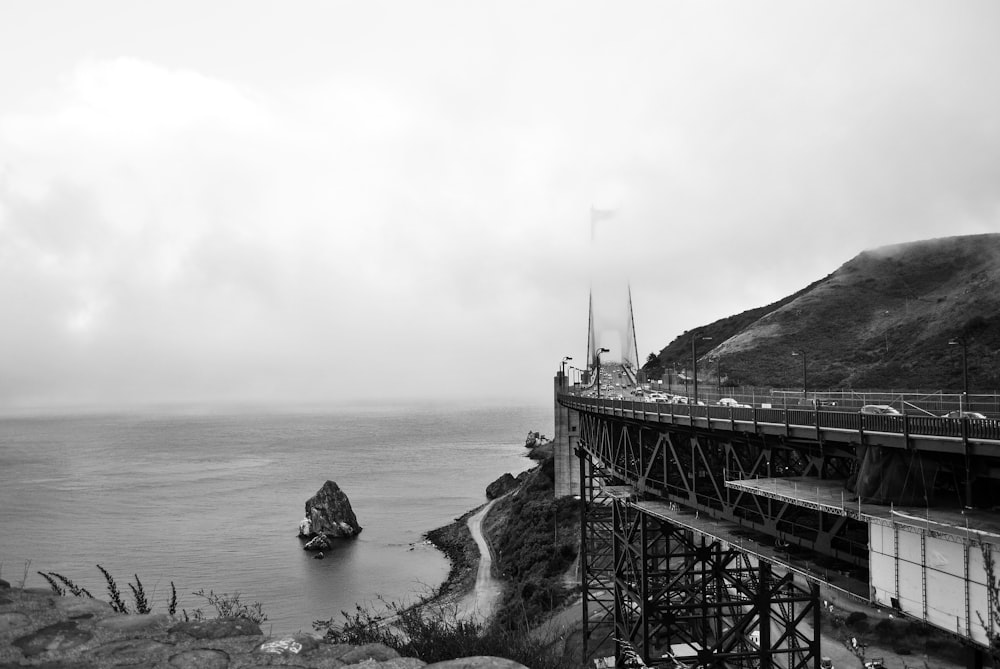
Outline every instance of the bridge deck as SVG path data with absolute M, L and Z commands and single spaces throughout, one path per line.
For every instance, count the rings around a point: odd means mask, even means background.
M 886 506 L 880 504 L 864 503 L 852 492 L 845 489 L 843 480 L 824 480 L 807 477 L 784 477 L 763 479 L 725 481 L 729 488 L 839 515 L 844 515 L 866 522 L 884 525 L 906 525 L 957 541 L 964 541 L 968 538 L 991 543 L 1000 543 L 1000 516 L 991 511 L 975 509 Z

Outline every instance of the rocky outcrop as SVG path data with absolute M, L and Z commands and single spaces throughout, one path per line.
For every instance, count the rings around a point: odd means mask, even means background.
M 495 499 L 514 489 L 519 485 L 519 481 L 510 473 L 506 473 L 487 486 L 486 491 L 487 499 Z
M 535 460 L 543 460 L 553 454 L 553 446 L 552 441 L 542 434 L 536 431 L 534 432 L 529 432 L 525 441 L 525 447 L 529 449 L 528 457 Z
M 335 482 L 327 480 L 317 493 L 305 503 L 305 517 L 299 524 L 299 537 L 311 540 L 303 547 L 308 550 L 328 550 L 333 539 L 354 537 L 362 530 L 346 495 Z
M 529 431 L 525 441 L 525 447 L 531 449 L 547 444 L 551 441 L 546 436 L 536 431 L 533 432 Z

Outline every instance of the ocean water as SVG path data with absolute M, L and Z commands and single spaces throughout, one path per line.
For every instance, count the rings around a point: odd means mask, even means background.
M 48 587 L 36 571 L 59 573 L 107 600 L 106 584 L 96 565 L 106 567 L 131 601 L 127 583 L 139 578 L 156 611 L 165 611 L 172 581 L 177 589 L 180 608 L 214 610 L 192 592 L 239 593 L 242 602 L 260 601 L 268 618 L 263 631 L 277 633 L 312 629 L 313 620 L 341 618 L 340 612 L 382 597 L 406 603 L 442 583 L 449 568 L 443 554 L 422 541 L 422 535 L 485 502 L 485 487 L 504 472 L 519 473 L 534 464 L 525 457 L 524 436 L 531 429 L 551 434 L 552 407 L 451 407 L 426 405 L 390 408 L 355 407 L 318 410 L 199 411 L 0 417 L 0 577 L 18 585 L 30 559 L 28 586 Z M 318 560 L 302 549 L 297 533 L 305 502 L 330 478 L 349 496 L 363 532 Z

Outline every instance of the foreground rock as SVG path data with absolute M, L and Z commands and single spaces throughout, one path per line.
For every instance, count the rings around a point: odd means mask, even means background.
M 304 547 L 308 550 L 328 550 L 332 539 L 353 537 L 362 531 L 348 498 L 335 482 L 327 480 L 317 493 L 305 503 L 305 518 L 299 523 L 299 537 L 312 540 L 322 538 L 322 541 L 311 541 Z
M 396 651 L 381 644 L 334 644 L 310 634 L 263 635 L 259 625 L 245 618 L 226 618 L 184 622 L 165 614 L 121 615 L 101 601 L 59 596 L 44 589 L 18 589 L 0 581 L 0 669 L 37 665 L 49 669 L 101 669 L 118 666 L 205 669 L 225 669 L 265 665 L 279 665 L 315 669 L 357 666 L 366 669 L 419 669 L 423 667 L 451 669 L 524 669 L 522 664 L 494 657 L 471 657 L 428 665 L 420 659 L 401 657 Z M 86 603 L 87 614 L 81 614 L 81 605 Z

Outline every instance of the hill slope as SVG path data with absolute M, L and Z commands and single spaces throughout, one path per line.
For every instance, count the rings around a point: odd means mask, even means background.
M 649 376 L 657 379 L 665 369 L 690 367 L 690 337 L 712 337 L 713 349 L 706 342 L 699 347 L 699 360 L 721 360 L 723 384 L 796 387 L 802 384 L 802 357 L 792 357 L 792 351 L 805 351 L 810 388 L 865 388 L 921 390 L 962 389 L 961 346 L 949 346 L 948 341 L 959 336 L 966 340 L 970 392 L 987 392 L 1000 386 L 1000 233 L 945 238 L 893 245 L 862 252 L 830 275 L 777 302 L 683 333 L 643 366 Z

